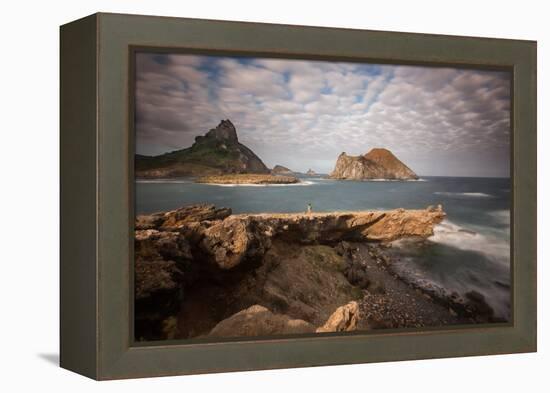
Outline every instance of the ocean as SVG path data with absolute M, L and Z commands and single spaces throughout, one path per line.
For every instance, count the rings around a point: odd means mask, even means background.
M 398 257 L 393 267 L 396 272 L 419 285 L 434 287 L 448 294 L 455 292 L 461 295 L 473 290 L 482 294 L 497 316 L 506 319 L 510 319 L 510 228 L 511 182 L 510 178 L 424 177 L 417 181 L 340 181 L 317 177 L 301 176 L 301 183 L 285 185 L 221 185 L 199 184 L 183 179 L 157 180 L 137 180 L 136 185 L 136 214 L 144 214 L 174 209 L 186 205 L 198 203 L 210 203 L 220 207 L 230 207 L 234 213 L 287 212 L 304 212 L 310 202 L 314 211 L 339 211 L 380 210 L 400 208 L 411 209 L 421 209 L 431 205 L 442 205 L 448 217 L 435 230 L 435 234 L 420 246 L 414 242 L 400 241 L 394 242 L 391 252 Z

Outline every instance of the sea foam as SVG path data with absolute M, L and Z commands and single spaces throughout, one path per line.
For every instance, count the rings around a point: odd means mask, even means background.
M 463 250 L 469 250 L 478 252 L 485 255 L 492 260 L 499 263 L 509 263 L 510 255 L 510 245 L 508 241 L 488 233 L 480 233 L 474 230 L 467 229 L 448 220 L 445 220 L 434 227 L 434 235 L 429 238 L 430 241 L 454 247 Z
M 465 192 L 461 193 L 457 192 L 434 192 L 435 195 L 439 195 L 455 197 L 471 197 L 486 198 L 490 198 L 493 196 L 488 194 L 479 192 Z

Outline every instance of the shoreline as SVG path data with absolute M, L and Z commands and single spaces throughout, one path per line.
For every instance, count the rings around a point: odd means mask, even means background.
M 136 340 L 152 340 L 213 336 L 230 337 L 311 332 L 334 332 L 346 325 L 346 331 L 391 328 L 411 328 L 495 322 L 503 322 L 493 318 L 493 311 L 478 292 L 464 298 L 447 298 L 406 280 L 392 269 L 392 256 L 388 253 L 394 240 L 410 238 L 427 239 L 434 233 L 434 227 L 447 216 L 441 206 L 413 210 L 399 209 L 379 211 L 233 214 L 230 208 L 217 208 L 212 205 L 191 205 L 174 210 L 136 217 L 135 233 L 136 315 Z M 343 311 L 351 319 L 342 325 L 332 324 Z M 242 331 L 243 320 L 250 329 Z M 160 311 L 154 304 L 164 304 Z M 300 326 L 298 331 L 291 327 Z
M 228 174 L 224 175 L 216 175 L 199 177 L 195 179 L 195 183 L 205 184 L 226 185 L 266 185 L 293 184 L 300 183 L 299 179 L 293 176 L 287 176 L 264 174 Z

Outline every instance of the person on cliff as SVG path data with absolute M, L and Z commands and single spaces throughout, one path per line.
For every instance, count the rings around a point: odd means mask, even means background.
M 308 203 L 307 205 L 307 209 L 306 213 L 309 214 L 313 213 L 312 212 L 312 207 L 311 203 Z

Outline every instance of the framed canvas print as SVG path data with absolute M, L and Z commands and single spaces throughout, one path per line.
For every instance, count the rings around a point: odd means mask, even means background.
M 96 379 L 107 379 L 536 351 L 536 42 L 110 14 L 96 14 L 61 27 L 61 366 Z

